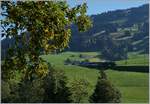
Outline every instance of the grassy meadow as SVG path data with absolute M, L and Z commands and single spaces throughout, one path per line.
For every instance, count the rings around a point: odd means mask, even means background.
M 121 91 L 122 95 L 122 102 L 125 103 L 144 103 L 148 102 L 148 97 L 149 83 L 148 85 L 149 79 L 149 74 L 147 73 L 134 72 L 116 71 L 109 69 L 110 70 L 106 70 L 108 77 L 115 86 Z M 60 69 L 64 70 L 66 75 L 68 78 L 68 87 L 70 83 L 71 82 L 75 79 L 84 79 L 88 81 L 90 83 L 88 87 L 87 85 L 89 92 L 89 96 L 91 95 L 95 87 L 96 81 L 97 81 L 98 73 L 99 72 L 97 69 L 93 69 L 72 65 L 64 65 L 64 61 L 68 58 L 74 60 L 85 60 L 85 59 L 80 57 L 81 54 L 87 56 L 94 56 L 88 59 L 91 61 L 97 61 L 101 60 L 95 57 L 99 54 L 96 52 L 64 52 L 60 54 L 54 54 L 42 55 L 41 57 L 48 62 L 50 62 L 56 69 Z M 128 65 L 133 65 L 136 59 L 136 66 L 138 62 L 138 60 L 141 66 L 141 64 L 143 65 L 148 65 L 148 57 L 144 63 L 140 63 L 143 58 L 145 55 L 135 55 L 139 56 L 134 59 L 132 56 L 133 56 L 133 53 L 131 53 L 127 56 L 129 56 L 128 63 Z M 120 60 L 122 61 L 118 61 L 117 64 L 122 65 L 124 64 L 124 60 Z M 84 102 L 88 102 L 88 97 L 81 101 Z
M 138 54 L 137 52 L 133 52 L 128 54 L 128 59 L 126 60 L 121 60 L 116 62 L 118 66 L 119 65 L 122 65 L 133 66 L 131 65 L 136 66 L 143 66 L 147 65 L 148 67 L 149 63 L 149 55 L 147 54 Z

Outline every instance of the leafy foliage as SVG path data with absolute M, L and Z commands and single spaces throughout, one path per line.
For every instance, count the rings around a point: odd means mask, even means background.
M 2 101 L 2 102 L 6 102 L 10 100 L 9 98 L 10 96 L 10 87 L 8 83 L 9 82 L 4 82 L 3 79 L 1 83 L 2 85 L 1 89 L 2 91 L 2 99 L 1 97 Z
M 86 14 L 86 9 L 87 7 L 85 3 L 74 8 L 70 8 L 66 1 L 7 1 L 3 1 L 1 6 L 2 10 L 2 15 L 5 18 L 1 22 L 3 30 L 3 34 L 6 38 L 15 39 L 14 44 L 7 50 L 8 54 L 5 59 L 2 68 L 2 72 L 3 74 L 2 79 L 6 81 L 15 76 L 16 69 L 22 76 L 21 81 L 18 85 L 17 89 L 15 89 L 16 93 L 15 94 L 16 100 L 12 100 L 9 102 L 22 102 L 26 103 L 31 102 L 29 103 L 42 102 L 70 102 L 71 100 L 69 99 L 70 93 L 66 84 L 66 78 L 63 72 L 59 71 L 49 70 L 49 65 L 45 61 L 40 58 L 41 51 L 47 53 L 55 51 L 62 50 L 67 47 L 71 36 L 71 32 L 70 25 L 73 23 L 78 25 L 79 31 L 84 31 L 91 27 L 91 23 L 90 19 Z M 4 95 L 4 100 L 7 100 L 8 103 L 9 101 Z
M 18 89 L 18 96 L 19 96 L 17 100 L 17 101 L 14 102 L 25 103 L 41 103 L 43 101 L 43 97 L 41 96 L 44 96 L 44 89 L 42 88 L 43 82 L 41 79 L 37 79 L 35 80 L 31 81 L 33 82 L 27 81 L 22 80 L 19 84 Z
M 70 97 L 71 93 L 68 87 L 67 86 L 67 79 L 62 70 L 57 70 L 51 69 L 49 73 L 44 79 L 44 83 L 43 87 L 45 91 L 45 93 L 43 101 L 45 103 L 67 103 L 71 102 L 71 101 Z
M 49 65 L 49 67 L 48 67 L 50 71 L 49 72 L 44 78 L 36 78 L 32 81 L 23 79 L 17 83 L 15 82 L 11 82 L 10 84 L 10 79 L 8 82 L 4 81 L 2 81 L 2 102 L 9 103 L 43 103 L 41 102 L 48 103 L 56 103 L 60 102 L 61 103 L 72 102 L 71 97 L 70 99 L 71 93 L 68 86 L 67 88 L 67 79 L 62 70 L 58 70 L 54 69 Z
M 4 73 L 11 73 L 12 70 L 25 70 L 28 75 L 26 75 L 27 79 L 31 80 L 31 76 L 38 71 L 40 77 L 45 75 L 47 72 L 43 71 L 44 68 L 46 71 L 46 65 L 42 66 L 42 61 L 39 57 L 41 51 L 42 49 L 45 53 L 52 52 L 59 49 L 59 50 L 63 50 L 64 48 L 68 46 L 68 43 L 70 39 L 71 33 L 69 26 L 73 23 L 77 24 L 79 28 L 79 31 L 84 31 L 91 27 L 91 23 L 90 19 L 86 14 L 86 9 L 87 7 L 85 3 L 76 7 L 72 8 L 69 8 L 69 7 L 65 1 L 15 1 L 17 2 L 9 1 L 2 1 L 2 14 L 5 18 L 5 19 L 1 21 L 2 25 L 3 31 L 4 36 L 15 39 L 15 44 L 11 48 L 9 51 L 11 53 L 7 57 L 5 61 L 4 69 L 5 69 Z M 7 64 L 11 62 L 13 63 L 9 64 Z
M 78 79 L 80 80 L 74 80 L 71 84 L 71 93 L 72 91 L 71 99 L 72 99 L 74 103 L 81 103 L 81 102 L 84 98 L 88 96 L 88 91 L 87 87 L 89 84 L 89 82 L 83 79 Z

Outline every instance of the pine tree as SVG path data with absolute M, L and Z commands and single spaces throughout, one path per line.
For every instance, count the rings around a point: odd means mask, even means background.
M 48 75 L 44 78 L 44 87 L 43 85 L 45 92 L 44 98 L 43 102 L 46 103 L 67 103 L 71 102 L 70 95 L 71 97 L 71 93 L 68 87 L 67 86 L 67 79 L 62 70 L 50 69 L 50 71 Z
M 100 77 L 99 75 L 95 90 L 94 91 L 94 92 L 90 98 L 90 99 L 89 101 L 93 103 L 117 103 L 121 102 L 120 97 L 121 99 L 121 94 L 118 89 L 115 88 L 107 78 L 106 74 L 103 70 L 101 71 L 100 72 Z

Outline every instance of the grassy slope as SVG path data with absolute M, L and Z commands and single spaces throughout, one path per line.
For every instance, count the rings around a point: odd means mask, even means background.
M 108 70 L 106 71 L 109 77 L 109 78 L 117 88 L 119 88 L 122 94 L 122 102 L 135 102 L 133 103 L 142 102 L 148 102 L 148 73 L 127 72 L 122 72 L 110 70 Z M 90 83 L 89 87 L 88 85 L 89 92 L 89 96 L 91 95 L 94 89 L 94 87 L 96 83 L 98 75 L 98 70 L 94 69 L 91 69 L 77 66 L 69 65 L 64 65 L 64 63 L 63 63 L 66 58 L 82 60 L 79 57 L 79 55 L 80 53 L 67 52 L 57 55 L 43 55 L 42 57 L 46 60 L 51 63 L 58 69 L 64 69 L 65 72 L 70 82 L 74 79 L 78 79 L 82 78 L 88 80 Z M 83 53 L 81 54 L 92 55 L 94 56 L 98 54 L 95 52 L 90 53 L 88 52 L 87 53 Z M 83 102 L 88 102 L 88 98 L 89 97 L 85 98 Z M 72 55 L 74 55 L 74 57 L 69 57 Z
M 126 64 L 126 60 L 122 60 L 118 61 L 117 62 L 118 65 L 128 65 L 126 66 L 136 65 L 134 66 L 141 65 L 142 66 L 149 65 L 149 58 L 148 54 L 140 54 L 133 52 L 134 53 L 129 53 L 128 55 L 127 64 Z

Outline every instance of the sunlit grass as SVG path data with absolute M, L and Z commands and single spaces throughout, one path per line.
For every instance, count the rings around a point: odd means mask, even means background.
M 141 102 L 148 102 L 148 82 L 149 76 L 148 78 L 148 73 L 131 72 L 127 72 L 123 71 L 124 72 L 119 71 L 115 71 L 110 69 L 111 70 L 107 70 L 106 72 L 111 82 L 121 91 L 122 95 L 122 102 L 126 103 L 130 103 L 132 102 L 136 103 Z M 75 79 L 84 79 L 88 81 L 89 81 L 90 85 L 88 87 L 87 85 L 89 92 L 89 96 L 91 95 L 94 90 L 98 75 L 98 72 L 100 72 L 96 69 L 92 69 L 78 66 L 72 65 L 64 65 L 64 62 L 67 58 L 76 59 L 82 60 L 83 59 L 78 56 L 81 54 L 92 55 L 94 56 L 99 54 L 95 53 L 85 52 L 87 53 L 77 52 L 66 52 L 61 54 L 55 55 L 43 55 L 42 57 L 48 62 L 52 63 L 55 68 L 59 70 L 59 69 L 63 69 L 64 70 L 66 75 L 68 78 L 68 86 L 70 85 L 70 81 L 71 82 Z M 88 97 L 87 97 L 81 102 L 88 102 Z M 128 60 L 133 60 L 132 57 L 132 55 L 130 55 L 130 59 Z M 139 57 L 137 58 L 141 58 L 141 61 L 143 56 L 139 55 Z

